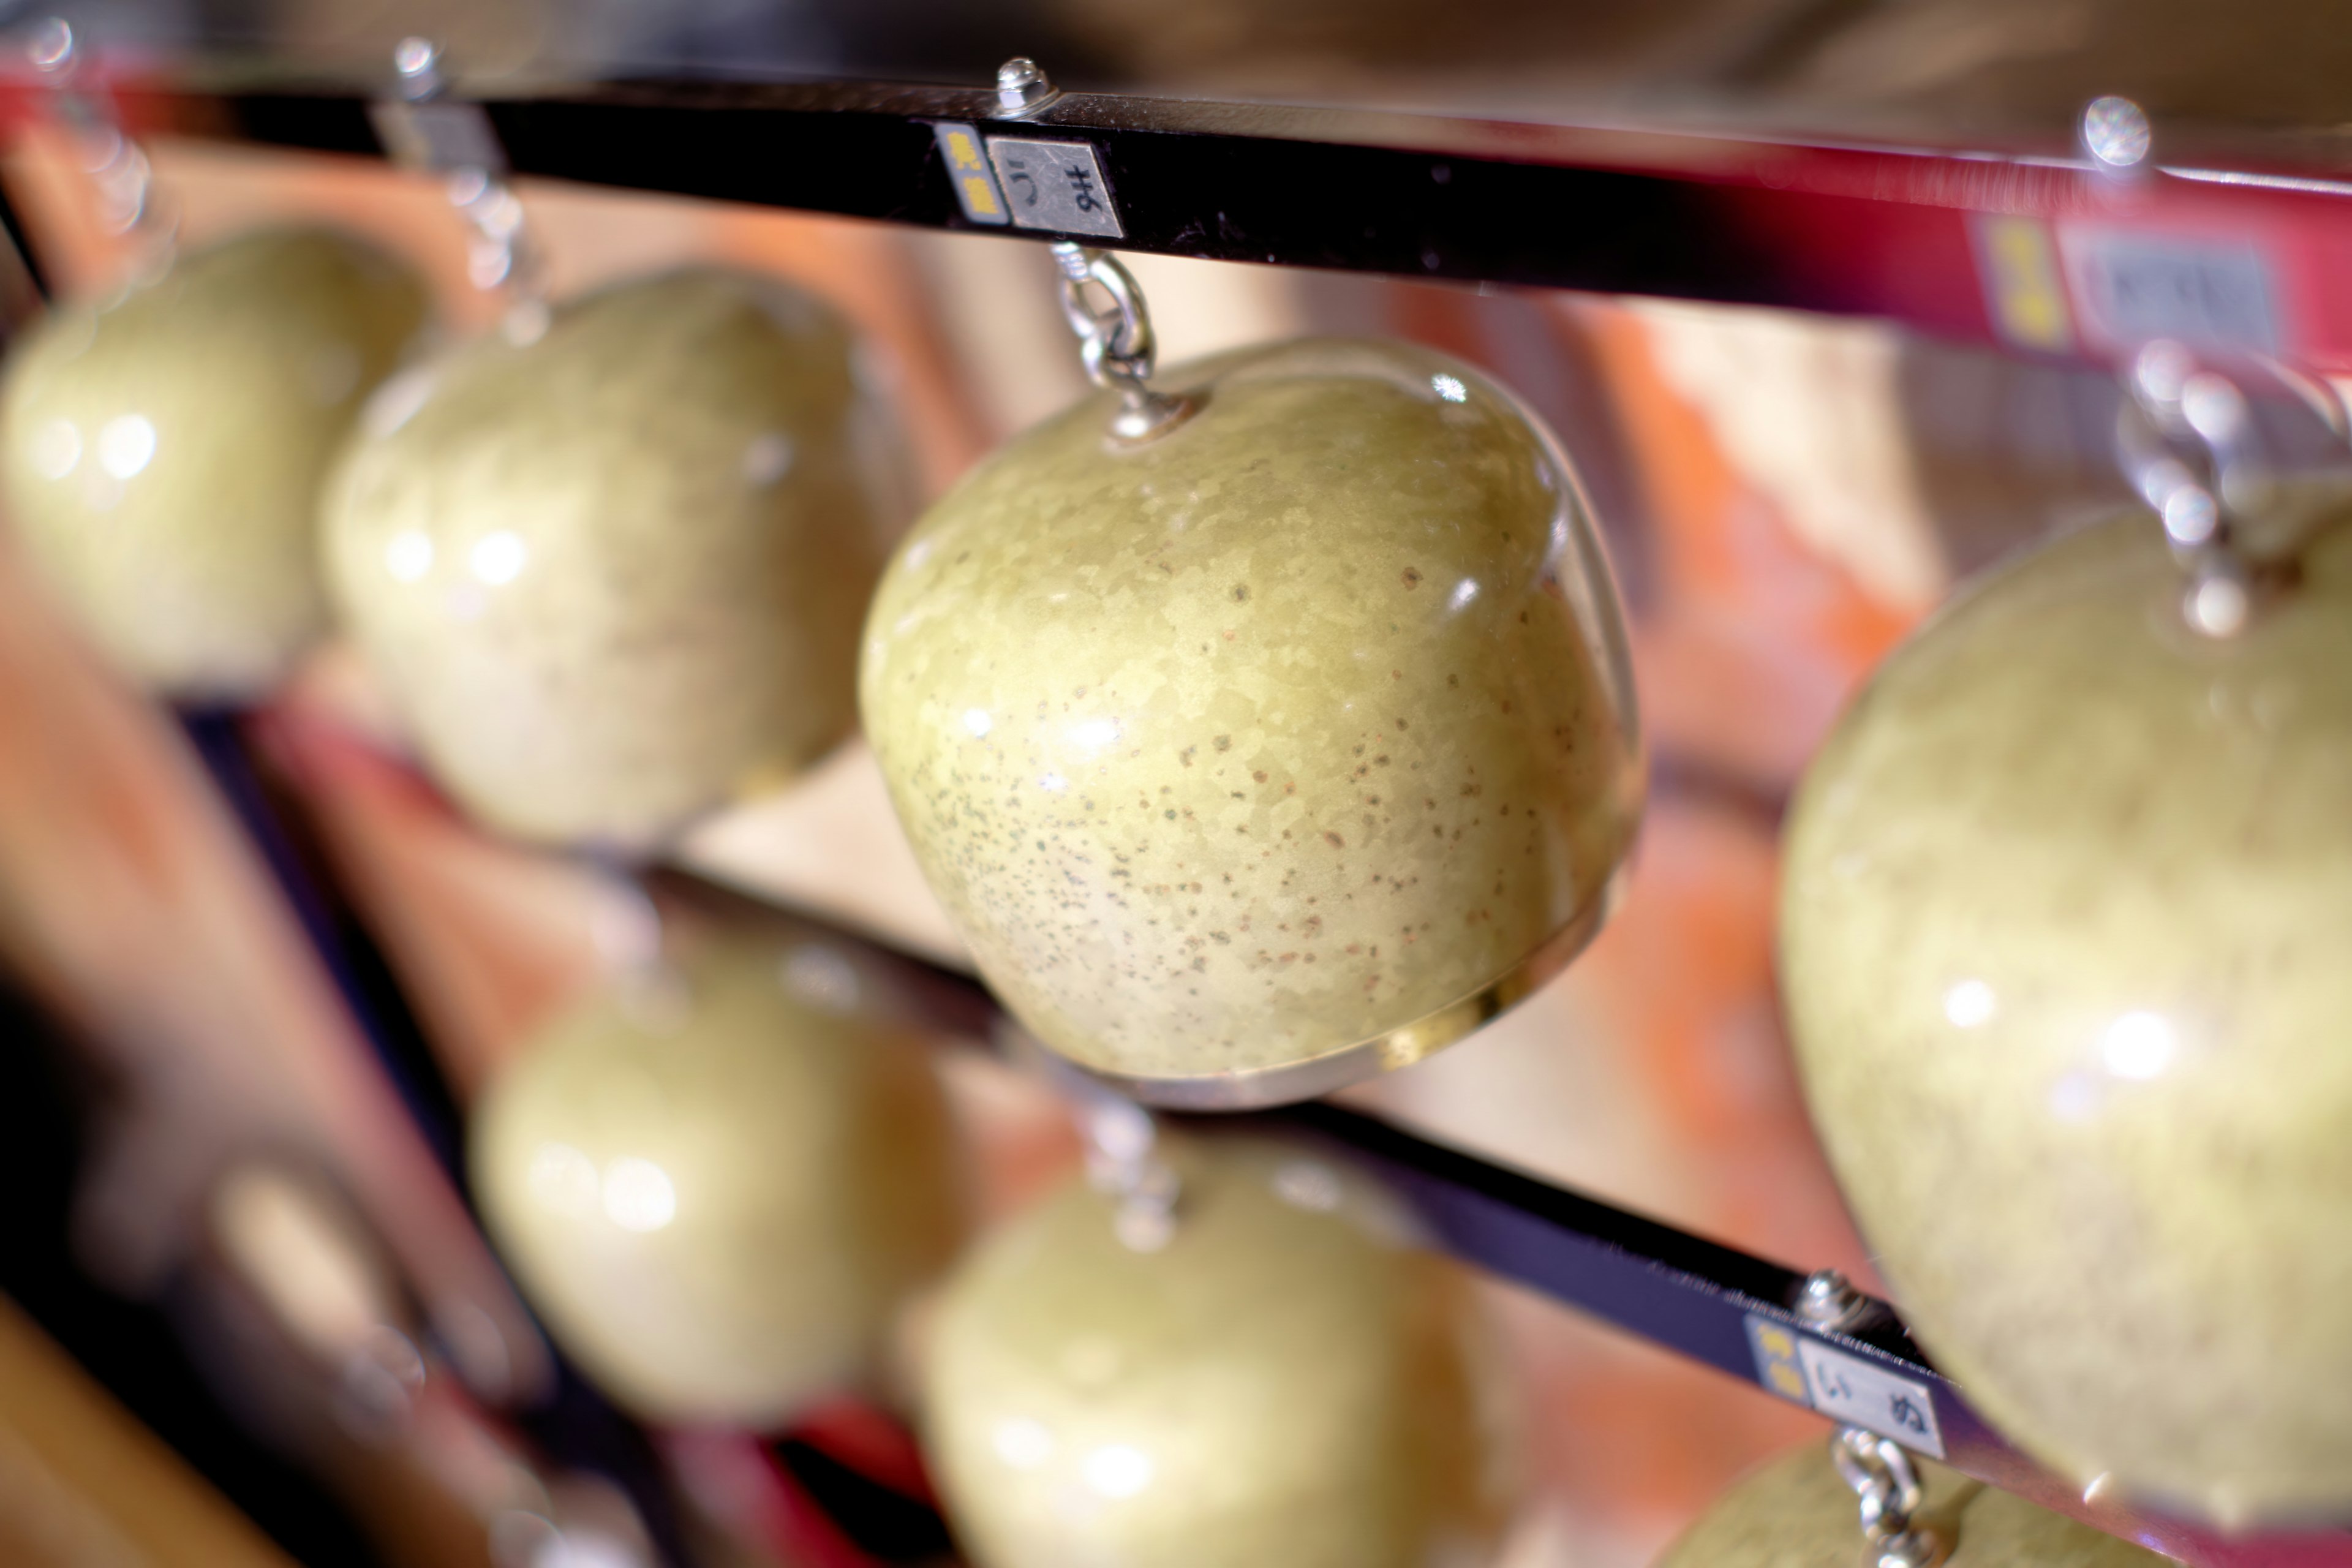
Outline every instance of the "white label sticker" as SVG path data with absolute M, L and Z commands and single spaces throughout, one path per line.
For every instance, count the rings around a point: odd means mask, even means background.
M 1941 1459 L 1945 1453 L 1928 1387 L 1810 1338 L 1801 1338 L 1797 1347 L 1814 1408 L 1822 1414 L 1895 1439 L 1908 1448 Z
M 1116 238 L 1124 234 L 1095 148 L 1087 142 L 991 136 L 987 147 L 1013 223 L 1018 226 Z
M 2062 231 L 2062 248 L 2074 292 L 2089 335 L 2111 346 L 2129 347 L 2158 338 L 2175 338 L 2199 347 L 2275 352 L 2281 336 L 2277 314 L 2279 291 L 2269 255 L 2252 242 L 2077 227 Z

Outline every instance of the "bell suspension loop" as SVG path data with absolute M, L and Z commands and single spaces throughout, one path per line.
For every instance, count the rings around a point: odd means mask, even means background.
M 1050 249 L 1061 271 L 1060 294 L 1065 318 L 1078 339 L 1086 374 L 1096 385 L 1119 394 L 1120 406 L 1110 422 L 1113 444 L 1131 447 L 1156 439 L 1189 417 L 1198 408 L 1195 397 L 1161 393 L 1148 385 L 1156 363 L 1156 344 L 1142 293 L 1131 273 L 1115 255 L 1066 240 L 1054 243 Z
M 1952 1543 L 1915 1519 L 1924 1503 L 1924 1489 L 1909 1453 L 1891 1439 L 1861 1427 L 1849 1426 L 1839 1429 L 1831 1438 L 1832 1459 L 1840 1476 L 1855 1493 L 1864 1543 L 1861 1557 L 1862 1568 L 1936 1568 L 1949 1556 Z
M 1121 1245 L 1140 1255 L 1160 1252 L 1172 1240 L 1181 1218 L 1182 1182 L 1161 1145 L 1160 1125 L 1152 1112 L 1046 1047 L 1025 1029 L 1009 1019 L 1000 1019 L 994 1037 L 1004 1055 L 1045 1080 L 1071 1110 L 1083 1141 L 1088 1185 L 1113 1201 L 1112 1227 Z
M 673 952 L 662 909 L 635 867 L 619 857 L 590 850 L 578 857 L 593 883 L 589 934 L 606 980 L 630 1012 L 649 1027 L 664 1030 L 683 1019 L 691 1003 L 688 982 Z
M 542 255 L 529 227 L 522 204 L 508 181 L 505 152 L 479 105 L 448 99 L 438 47 L 423 37 L 403 38 L 393 53 L 400 98 L 377 105 L 377 122 L 401 163 L 444 177 L 446 198 L 472 229 L 468 250 L 468 280 L 484 293 L 505 289 L 509 301 L 499 324 L 504 336 L 520 346 L 542 337 L 551 321 Z
M 2124 377 L 2127 395 L 2116 417 L 2116 457 L 2126 478 L 2161 520 L 2168 544 L 2189 580 L 2182 599 L 2182 617 L 2193 631 L 2209 638 L 2229 638 L 2242 631 L 2287 574 L 2280 570 L 2308 532 L 2282 480 L 2314 478 L 2305 470 L 2288 476 L 2267 450 L 2253 408 L 2238 380 L 2205 363 L 2184 343 L 2158 339 L 2140 347 Z M 2352 473 L 2352 416 L 2333 386 L 2273 363 L 2266 369 L 2319 425 L 2325 444 L 2339 452 L 2338 468 Z M 2338 472 L 2331 480 L 2340 489 L 2347 475 Z
M 26 45 L 26 56 L 47 86 L 61 120 L 73 141 L 84 173 L 96 189 L 100 223 L 108 236 L 125 241 L 128 279 L 134 285 L 153 280 L 169 269 L 176 254 L 177 214 L 158 199 L 148 154 L 122 128 L 102 89 L 89 88 L 90 49 L 65 17 L 51 15 L 34 26 Z

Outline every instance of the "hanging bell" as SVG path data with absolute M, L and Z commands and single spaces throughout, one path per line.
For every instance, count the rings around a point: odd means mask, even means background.
M 831 309 L 786 283 L 697 268 L 614 287 L 561 308 L 534 342 L 491 334 L 383 392 L 329 490 L 326 528 L 330 576 L 342 613 L 398 704 L 432 773 L 481 821 L 518 837 L 641 857 L 699 813 L 790 780 L 852 727 L 857 625 L 898 518 L 898 452 L 875 398 L 861 382 L 850 331 Z
M 1286 1568 L 1416 1568 L 1489 1561 L 1506 1513 L 1512 1457 L 1462 1274 L 1447 1258 L 1412 1247 L 1391 1200 L 1355 1174 L 1301 1149 L 1251 1140 L 1179 1142 L 1165 1152 L 1180 1180 L 1172 1227 L 1145 1237 L 1121 1221 L 1125 1198 L 1078 1180 L 982 1242 L 943 1291 L 923 1380 L 926 1441 L 952 1528 L 978 1568 L 1116 1562 L 1127 1568 L 1281 1563 Z
M 955 1147 L 945 1103 L 924 1046 L 865 1016 L 848 961 L 819 945 L 784 951 L 738 938 L 688 955 L 676 970 L 620 976 L 550 1026 L 492 1086 L 477 1115 L 468 1165 L 491 1237 L 558 1342 L 614 1397 L 651 1420 L 774 1427 L 821 1396 L 877 1386 L 894 1315 L 953 1255 L 964 1223 Z
M 2254 614 L 2200 625 L 2200 598 L 2225 575 L 2185 576 L 2159 519 L 2139 512 L 2085 527 L 2012 562 L 1962 595 L 1886 661 L 1808 772 L 1789 826 L 1780 914 L 1780 975 L 1804 1088 L 1827 1152 L 1905 1315 L 1932 1355 L 2001 1431 L 2063 1474 L 2229 1523 L 2352 1514 L 2352 1056 L 2343 1042 L 2352 988 L 2352 526 L 2340 512 L 2288 560 L 2263 566 Z
M 933 508 L 896 555 L 867 619 L 860 710 L 919 859 L 992 987 L 1045 1045 L 1128 1092 L 1157 1103 L 1223 1109 L 1296 1100 L 1424 1056 L 1468 1032 L 1563 965 L 1601 923 L 1635 828 L 1642 778 L 1623 636 L 1607 566 L 1570 468 L 1548 433 L 1511 397 L 1455 360 L 1404 344 L 1313 340 L 1228 354 L 1088 400 L 1011 441 Z
M 26 553 L 93 640 L 126 673 L 156 690 L 191 701 L 248 701 L 278 683 L 328 626 L 314 531 L 321 481 L 368 395 L 394 368 L 427 315 L 426 290 L 413 272 L 352 237 L 310 228 L 257 232 L 184 258 L 161 277 L 98 304 L 58 307 L 11 354 L 0 399 L 0 484 Z

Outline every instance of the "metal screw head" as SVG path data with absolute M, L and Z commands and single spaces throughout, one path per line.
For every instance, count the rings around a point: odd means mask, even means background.
M 1824 1329 L 1840 1329 L 1851 1323 L 1866 1304 L 1867 1299 L 1852 1285 L 1839 1270 L 1832 1268 L 1816 1271 L 1806 1279 L 1798 1295 L 1794 1310 L 1809 1325 Z
M 2146 161 L 2152 145 L 2152 131 L 2147 113 L 2133 100 L 2116 94 L 2097 98 L 2085 108 L 2081 121 L 2082 140 L 2087 151 L 2101 164 L 2113 170 L 2128 170 Z
M 439 50 L 432 41 L 421 37 L 412 36 L 402 39 L 394 50 L 394 61 L 400 79 L 400 90 L 404 98 L 413 102 L 429 101 L 439 94 L 444 85 L 439 69 Z
M 1056 93 L 1046 75 L 1035 62 L 1024 57 L 1016 57 L 1003 63 L 997 72 L 997 96 L 1001 109 L 1010 114 L 1035 108 Z
M 52 16 L 44 20 L 35 28 L 27 47 L 28 58 L 37 68 L 46 73 L 58 72 L 70 66 L 74 57 L 76 39 L 73 28 L 64 17 Z
M 411 36 L 401 40 L 394 49 L 394 64 L 400 74 L 406 78 L 419 77 L 432 71 L 437 63 L 437 49 L 431 41 L 421 37 Z

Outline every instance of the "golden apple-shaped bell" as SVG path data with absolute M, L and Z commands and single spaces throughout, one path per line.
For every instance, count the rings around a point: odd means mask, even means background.
M 1856 1493 L 1840 1475 L 1826 1447 L 1815 1444 L 1759 1469 L 1720 1500 L 1659 1559 L 1654 1568 L 1850 1568 L 1865 1560 Z M 1937 1538 L 1944 1551 L 1943 1568 L 2161 1568 L 2167 1558 L 1931 1463 L 1916 1461 L 1924 1501 L 1913 1516 L 1916 1526 Z
M 330 490 L 326 529 L 331 576 L 341 610 L 411 723 L 425 762 L 469 810 L 495 827 L 527 839 L 649 851 L 697 813 L 791 777 L 833 745 L 853 724 L 856 630 L 896 520 L 894 449 L 876 401 L 860 384 L 847 328 L 830 309 L 781 281 L 694 268 L 610 289 L 558 310 L 544 335 L 520 347 L 495 334 L 383 390 Z
M 100 648 L 133 679 L 173 696 L 196 700 L 247 700 L 273 686 L 328 625 L 314 532 L 321 482 L 367 395 L 393 369 L 426 316 L 426 290 L 409 270 L 357 241 L 325 230 L 260 231 L 185 257 L 162 278 L 100 305 L 60 307 L 11 355 L 0 417 L 0 473 L 9 510 L 32 560 Z
M 2064 1473 L 2224 1521 L 2352 1512 L 2352 526 L 2333 525 L 2303 552 L 2298 578 L 2233 637 L 2197 636 L 2180 614 L 2183 584 L 2157 521 L 2138 514 L 2084 529 L 2011 564 L 1954 604 L 1887 661 L 1811 767 L 1790 819 L 1781 909 L 1781 971 L 1795 1044 L 1816 1126 L 1897 1299 L 1930 1352 L 2006 1434 Z
M 1462 1276 L 1449 1259 L 1410 1247 L 1387 1196 L 1318 1156 L 1273 1143 L 1222 1141 L 1174 1148 L 1181 1191 L 1172 1228 L 1152 1251 L 1122 1241 L 1117 1200 L 1076 1182 L 982 1243 L 948 1286 L 936 1318 L 924 1381 L 925 1438 L 955 1532 L 981 1568 L 1050 1568 L 1108 1562 L 1131 1568 L 1429 1568 L 1485 1563 L 1499 1527 L 1509 1468 Z
M 992 986 L 1048 1047 L 1148 1100 L 1224 1108 L 1306 1097 L 1447 1045 L 1563 963 L 1597 929 L 1636 824 L 1641 776 L 1621 625 L 1605 564 L 1567 464 L 1545 432 L 1509 397 L 1454 360 L 1401 344 L 1310 341 L 1221 357 L 1161 378 L 1199 410 L 1150 440 L 1108 437 L 1111 397 L 1095 397 L 1012 441 L 931 510 L 893 561 L 872 607 L 860 677 L 866 728 L 919 858 Z
M 728 942 L 692 956 L 669 979 L 603 991 L 561 1019 L 495 1082 L 477 1115 L 470 1153 L 471 1178 L 493 1238 L 556 1339 L 612 1394 L 650 1419 L 772 1426 L 816 1398 L 873 1383 L 897 1309 L 944 1266 L 962 1234 L 954 1146 L 945 1105 L 923 1046 L 858 1015 L 845 963 L 827 949 Z

